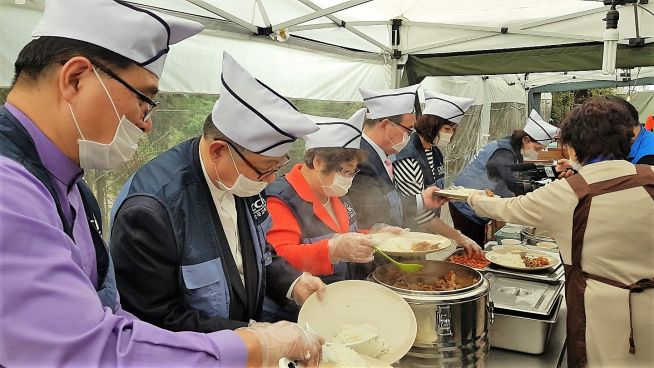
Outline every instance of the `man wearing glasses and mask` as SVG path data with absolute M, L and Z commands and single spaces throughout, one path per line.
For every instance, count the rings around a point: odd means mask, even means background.
M 398 89 L 377 91 L 360 88 L 360 92 L 368 112 L 363 127 L 361 149 L 367 153 L 367 159 L 359 165 L 359 174 L 355 177 L 348 195 L 356 211 L 359 227 L 366 229 L 372 228 L 375 224 L 385 224 L 403 227 L 405 217 L 412 218 L 421 209 L 433 209 L 441 207 L 446 202 L 432 194 L 439 188 L 429 186 L 421 193 L 414 196 L 400 196 L 393 182 L 392 160 L 407 144 L 416 121 L 416 113 L 415 106 L 419 84 Z
M 288 101 L 250 75 L 226 52 L 223 57 L 220 97 L 205 123 L 202 136 L 184 142 L 163 153 L 137 171 L 127 182 L 114 206 L 111 246 L 122 303 L 129 312 L 160 327 L 174 331 L 190 330 L 204 332 L 245 327 L 260 319 L 265 294 L 282 304 L 293 301 L 300 305 L 314 292 L 325 287 L 318 278 L 302 273 L 274 254 L 266 241 L 266 233 L 272 224 L 262 192 L 267 185 L 275 180 L 277 171 L 289 161 L 288 151 L 297 138 L 316 131 L 318 127 L 301 113 Z

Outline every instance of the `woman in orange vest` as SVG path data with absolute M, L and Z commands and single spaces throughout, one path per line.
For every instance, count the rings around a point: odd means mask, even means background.
M 319 131 L 305 137 L 306 149 L 304 163 L 298 164 L 284 177 L 278 179 L 266 188 L 268 210 L 273 220 L 273 225 L 267 235 L 267 239 L 278 255 L 287 259 L 289 263 L 298 269 L 322 277 L 325 282 L 333 282 L 350 278 L 351 270 L 347 262 L 364 263 L 373 261 L 373 242 L 365 235 L 358 232 L 355 210 L 345 196 L 357 171 L 357 164 L 365 159 L 364 154 L 359 148 L 365 114 L 365 109 L 361 109 L 346 121 L 333 118 L 310 116 L 320 127 Z M 395 227 L 389 227 L 389 231 L 400 231 Z

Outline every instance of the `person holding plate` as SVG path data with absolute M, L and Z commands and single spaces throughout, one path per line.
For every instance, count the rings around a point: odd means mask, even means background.
M 318 276 L 327 284 L 356 277 L 351 263 L 367 263 L 373 260 L 374 242 L 364 234 L 358 232 L 356 211 L 346 195 L 358 170 L 357 165 L 365 159 L 365 153 L 359 148 L 366 109 L 360 109 L 347 120 L 306 115 L 319 126 L 320 130 L 304 137 L 306 150 L 303 163 L 297 165 L 284 177 L 278 179 L 266 188 L 268 210 L 272 218 L 272 226 L 267 235 L 267 239 L 278 255 L 284 258 L 297 269 Z M 281 309 L 268 298 L 264 308 L 270 320 L 296 320 L 298 309 L 296 305 Z M 386 226 L 379 231 L 400 232 L 401 228 Z
M 526 195 L 510 198 L 490 198 L 480 192 L 469 197 L 467 202 L 478 216 L 538 227 L 548 232 L 557 242 L 565 268 L 567 315 L 568 366 L 572 368 L 589 366 L 620 367 L 650 367 L 654 358 L 654 319 L 650 316 L 654 303 L 654 230 L 651 219 L 654 215 L 654 168 L 648 165 L 634 165 L 627 161 L 634 132 L 628 123 L 631 119 L 627 110 L 622 106 L 605 98 L 595 97 L 571 111 L 564 120 L 561 129 L 561 140 L 567 147 L 571 160 L 579 162 L 581 166 L 578 174 L 563 180 L 557 180 Z
M 446 95 L 425 90 L 425 107 L 422 115 L 418 118 L 414 127 L 415 133 L 410 136 L 409 143 L 397 154 L 396 159 L 393 163 L 394 181 L 395 185 L 403 196 L 419 195 L 424 189 L 434 186 L 443 189 L 445 185 L 445 175 L 444 156 L 440 149 L 445 149 L 456 132 L 457 127 L 462 120 L 466 110 L 471 106 L 474 100 L 470 98 Z M 436 209 L 425 209 L 418 211 L 416 215 L 411 218 L 405 218 L 404 225 L 414 230 L 421 230 L 442 235 L 454 240 L 465 248 L 467 254 L 473 255 L 477 258 L 483 257 L 480 246 L 471 239 L 445 223 L 440 218 L 440 208 Z
M 514 184 L 520 181 L 518 174 L 510 169 L 511 165 L 537 159 L 538 152 L 543 150 L 548 144 L 554 141 L 559 129 L 545 122 L 536 111 L 532 110 L 523 129 L 516 130 L 509 136 L 497 140 L 486 145 L 471 162 L 467 164 L 454 181 L 454 185 L 472 189 L 488 189 L 501 197 L 514 197 Z M 476 242 L 482 245 L 485 241 L 485 226 L 490 220 L 477 216 L 474 212 L 465 202 L 452 202 L 449 206 L 454 226 Z

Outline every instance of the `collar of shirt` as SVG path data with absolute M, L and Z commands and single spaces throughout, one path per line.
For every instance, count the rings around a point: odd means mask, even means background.
M 226 195 L 230 193 L 217 187 L 211 179 L 208 174 L 202 157 L 201 149 L 199 148 L 200 151 L 199 154 L 200 161 L 205 180 L 208 185 L 210 192 L 216 203 L 220 203 Z
M 296 192 L 301 199 L 312 204 L 315 215 L 326 225 L 338 232 L 347 232 L 349 224 L 347 216 L 347 212 L 344 206 L 338 197 L 329 197 L 330 202 L 336 218 L 332 217 L 316 197 L 311 189 L 309 184 L 301 173 L 302 164 L 296 164 L 286 176 L 286 179 Z
M 83 176 L 83 170 L 66 156 L 34 123 L 31 119 L 20 110 L 7 101 L 4 105 L 9 111 L 22 125 L 27 131 L 33 140 L 42 162 L 44 166 L 52 175 L 69 189 Z
M 365 134 L 362 134 L 363 139 L 365 139 L 373 148 L 380 158 L 383 163 L 388 157 L 382 149 L 381 147 L 380 147 Z

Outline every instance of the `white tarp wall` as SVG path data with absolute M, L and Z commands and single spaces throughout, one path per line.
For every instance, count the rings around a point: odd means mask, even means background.
M 383 58 L 363 55 L 359 57 L 342 56 L 280 43 L 272 43 L 253 36 L 207 30 L 200 34 L 171 47 L 160 86 L 162 91 L 190 93 L 219 94 L 222 53 L 227 50 L 248 70 L 256 77 L 285 96 L 296 98 L 342 101 L 360 101 L 359 87 L 378 89 L 388 88 L 390 84 L 390 66 L 383 63 Z M 41 17 L 42 11 L 39 6 L 15 5 L 13 1 L 0 0 L 0 87 L 9 87 L 14 73 L 13 64 L 20 50 L 30 39 L 31 30 Z

